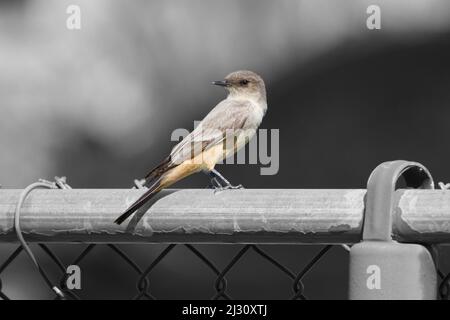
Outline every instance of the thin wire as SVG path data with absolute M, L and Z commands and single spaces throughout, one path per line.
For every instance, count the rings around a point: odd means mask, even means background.
M 55 285 L 53 285 L 45 271 L 41 267 L 37 261 L 33 253 L 28 245 L 25 240 L 23 236 L 20 224 L 20 214 L 23 203 L 29 193 L 35 189 L 40 188 L 47 188 L 52 189 L 57 188 L 56 184 L 45 181 L 41 181 L 39 182 L 33 183 L 26 187 L 22 192 L 19 198 L 16 208 L 14 218 L 14 225 L 16 234 L 19 241 L 22 247 L 34 264 L 51 290 L 55 292 L 60 298 L 64 299 L 65 297 L 62 291 Z

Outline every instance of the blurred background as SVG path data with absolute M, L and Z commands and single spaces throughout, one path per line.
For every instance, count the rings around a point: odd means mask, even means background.
M 22 188 L 37 179 L 65 175 L 73 188 L 126 188 L 164 157 L 174 146 L 169 137 L 175 128 L 193 129 L 193 120 L 200 120 L 226 93 L 210 83 L 237 69 L 247 69 L 259 72 L 267 83 L 269 109 L 261 128 L 280 129 L 280 169 L 277 175 L 261 177 L 259 165 L 222 165 L 218 169 L 233 182 L 249 188 L 364 188 L 371 170 L 382 161 L 398 159 L 416 160 L 429 168 L 437 181 L 450 181 L 447 122 L 450 117 L 450 2 L 446 0 L 345 1 L 327 0 L 176 1 L 60 0 L 1 0 L 0 7 L 0 182 L 4 188 Z M 214 276 L 188 250 L 178 247 L 157 268 L 151 278 L 153 295 L 160 298 L 207 298 L 213 295 Z M 136 274 L 106 247 L 96 247 L 82 267 L 83 276 L 81 296 L 85 298 L 128 298 L 135 293 Z M 252 252 L 229 275 L 229 292 L 234 298 L 285 299 L 291 294 L 291 281 Z M 347 252 L 336 246 L 305 279 L 305 293 L 309 298 L 342 299 L 347 295 Z M 24 255 L 2 273 L 3 289 L 12 298 L 50 298 L 51 294 Z M 294 270 L 298 271 L 319 248 L 315 246 L 262 246 L 271 254 Z M 240 247 L 203 245 L 197 247 L 223 268 Z M 153 245 L 122 245 L 144 267 L 164 248 Z M 381 7 L 381 30 L 370 30 L 366 27 L 367 7 L 373 3 Z M 66 29 L 67 7 L 73 4 L 81 8 L 81 30 Z M 81 245 L 51 245 L 68 264 L 81 249 Z M 177 187 L 202 188 L 209 184 L 206 176 L 198 175 L 180 183 Z M 0 248 L 0 263 L 13 250 L 14 246 L 2 244 Z M 49 269 L 54 267 L 45 255 L 37 256 Z

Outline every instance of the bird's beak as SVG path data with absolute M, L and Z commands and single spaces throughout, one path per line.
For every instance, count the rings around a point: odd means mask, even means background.
M 231 84 L 226 80 L 223 80 L 219 81 L 213 81 L 212 84 L 215 85 L 226 87 L 229 87 Z

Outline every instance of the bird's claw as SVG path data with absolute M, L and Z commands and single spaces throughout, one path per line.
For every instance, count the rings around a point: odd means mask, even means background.
M 216 194 L 226 190 L 231 190 L 244 189 L 243 185 L 240 184 L 236 186 L 230 185 L 223 186 L 219 187 L 215 187 L 214 190 L 214 194 Z

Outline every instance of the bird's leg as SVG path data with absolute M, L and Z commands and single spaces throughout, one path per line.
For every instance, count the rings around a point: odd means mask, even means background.
M 207 187 L 217 190 L 223 188 L 222 184 L 218 181 L 217 177 L 215 176 L 210 172 L 208 172 L 209 177 L 210 175 L 211 180 L 210 185 Z
M 219 179 L 222 183 L 219 182 L 218 184 L 221 185 L 217 188 L 216 188 L 218 191 L 230 189 L 241 189 L 245 188 L 241 185 L 234 186 L 224 177 L 217 171 L 217 170 L 213 169 L 209 172 L 209 174 L 212 179 L 212 181 L 214 181 L 218 182 Z

